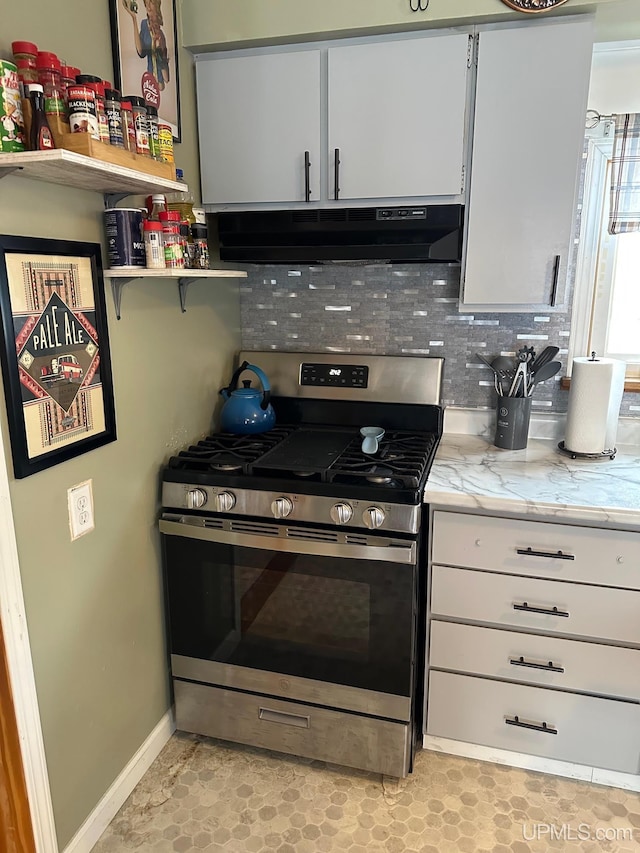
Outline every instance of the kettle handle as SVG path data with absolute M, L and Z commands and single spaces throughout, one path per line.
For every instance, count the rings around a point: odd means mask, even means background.
M 271 395 L 270 384 L 265 374 L 260 368 L 245 361 L 235 370 L 228 386 L 219 391 L 225 397 L 225 393 L 229 394 L 236 389 L 239 377 L 244 370 L 249 370 L 255 373 L 262 385 L 263 389 L 263 396 L 260 405 L 261 409 L 266 410 L 269 405 Z

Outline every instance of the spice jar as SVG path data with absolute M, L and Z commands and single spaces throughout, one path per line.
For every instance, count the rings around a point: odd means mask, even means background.
M 160 213 L 160 218 L 163 228 L 163 237 L 165 264 L 166 267 L 172 269 L 182 269 L 185 265 L 185 261 L 182 249 L 180 233 L 180 224 L 179 213 L 176 211 L 166 211 Z
M 144 98 L 136 96 L 126 96 L 126 100 L 131 103 L 135 133 L 135 153 L 146 156 L 150 155 L 148 122 L 147 115 L 147 111 Z
M 160 159 L 164 162 L 174 163 L 173 133 L 171 126 L 159 120 L 159 139 Z
M 193 223 L 190 227 L 192 241 L 189 245 L 190 267 L 196 269 L 209 269 L 209 256 L 207 230 L 207 225 L 199 223 Z
M 165 258 L 163 238 L 163 223 L 150 219 L 145 219 L 143 226 L 143 233 L 147 268 L 156 269 L 165 268 Z
M 37 46 L 33 43 L 26 41 L 14 41 L 12 44 L 12 52 L 15 61 L 22 60 L 29 63 L 30 67 L 35 68 L 38 51 Z
M 124 137 L 124 131 L 122 122 L 121 103 L 120 92 L 108 87 L 105 91 L 105 107 L 109 131 L 110 144 L 120 148 L 125 148 Z
M 62 64 L 61 69 L 62 84 L 65 103 L 68 101 L 68 88 L 76 84 L 76 76 L 82 73 L 80 69 L 75 67 Z
M 135 128 L 131 102 L 123 99 L 121 102 L 121 109 L 124 145 L 126 149 L 135 153 Z
M 150 105 L 146 106 L 147 111 L 149 135 L 149 141 L 150 155 L 153 159 L 161 161 L 161 157 L 159 137 L 159 133 L 158 112 L 156 108 Z
M 60 61 L 56 55 L 50 52 L 38 51 L 36 65 L 38 76 L 38 82 L 43 86 L 44 94 L 44 106 L 47 120 L 57 147 L 61 147 L 63 135 L 70 132 L 70 128 L 68 120 L 67 108 L 64 97 Z
M 71 132 L 88 132 L 93 139 L 100 140 L 100 135 L 96 110 L 95 95 L 94 91 L 86 86 L 76 84 L 68 88 L 67 92 L 69 115 L 69 120 Z
M 150 212 L 149 217 L 151 220 L 160 221 L 160 212 L 166 212 L 166 200 L 164 194 L 154 194 L 148 198 L 148 208 L 150 203 Z
M 101 78 L 94 75 L 82 74 L 76 76 L 76 83 L 89 87 L 94 93 L 95 105 L 99 136 L 99 140 L 108 144 L 110 140 L 108 124 L 105 107 L 104 90 Z

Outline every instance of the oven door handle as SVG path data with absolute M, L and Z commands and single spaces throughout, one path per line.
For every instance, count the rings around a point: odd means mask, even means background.
M 279 535 L 261 535 L 257 533 L 238 532 L 211 528 L 188 523 L 161 519 L 159 523 L 159 529 L 162 534 L 243 547 L 256 548 L 275 551 L 341 558 L 362 559 L 411 565 L 416 564 L 416 542 L 400 540 L 386 540 L 390 544 L 383 544 L 385 540 L 370 538 L 369 541 L 377 544 L 355 544 L 347 542 L 331 542 L 312 538 L 314 531 L 310 531 L 310 539 L 298 538 L 294 539 Z M 304 536 L 304 531 L 299 528 L 290 528 L 299 537 Z

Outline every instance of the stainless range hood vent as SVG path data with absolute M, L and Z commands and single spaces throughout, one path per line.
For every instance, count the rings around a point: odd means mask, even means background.
M 445 205 L 386 206 L 378 207 L 276 210 L 219 213 L 218 230 L 221 261 L 257 263 L 316 263 L 350 261 L 423 262 L 460 262 L 462 249 L 463 205 Z

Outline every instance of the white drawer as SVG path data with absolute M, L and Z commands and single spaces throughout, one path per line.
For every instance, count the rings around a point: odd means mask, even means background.
M 466 673 L 556 687 L 640 701 L 640 650 L 610 646 L 559 638 L 433 620 L 430 629 L 429 660 L 431 667 Z
M 433 566 L 431 582 L 431 611 L 433 615 L 474 622 L 535 630 L 547 634 L 559 634 L 614 641 L 630 646 L 640 647 L 640 592 L 545 580 L 439 566 Z
M 525 521 L 459 513 L 436 511 L 434 515 L 432 539 L 432 561 L 436 563 L 547 578 L 640 589 L 640 533 L 578 527 L 537 521 Z
M 640 705 L 540 688 L 442 672 L 431 672 L 429 681 L 427 734 L 503 749 L 634 774 L 640 772 Z M 524 728 L 526 724 L 537 728 Z

